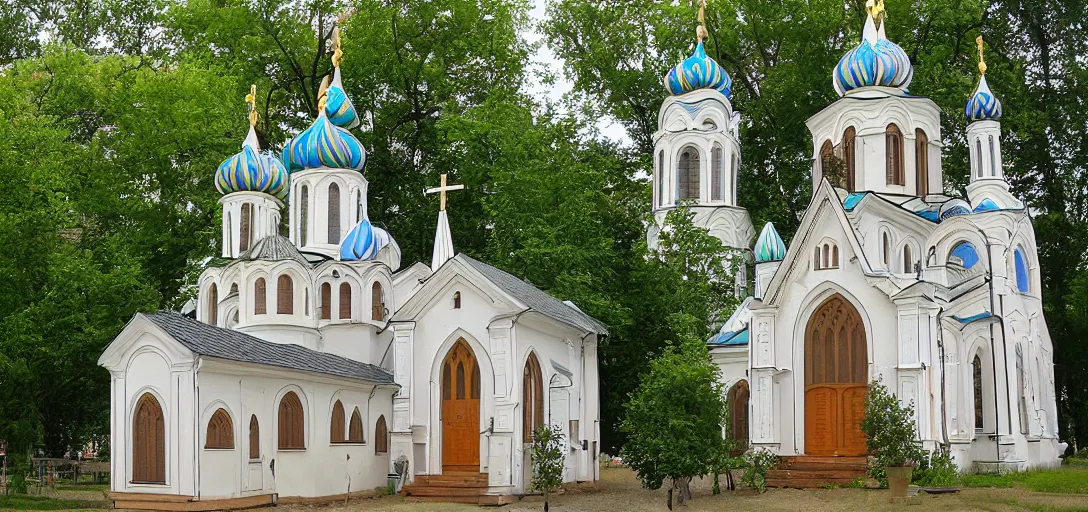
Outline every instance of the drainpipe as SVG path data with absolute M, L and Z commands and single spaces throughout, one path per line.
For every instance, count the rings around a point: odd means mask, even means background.
M 994 434 L 995 444 L 996 461 L 1000 461 L 1000 416 L 999 403 L 1000 399 L 997 395 L 996 384 L 996 356 L 994 340 L 994 329 L 992 320 L 989 324 L 989 337 L 991 352 L 991 363 L 994 386 L 995 420 L 995 430 Z M 995 310 L 993 276 L 993 265 L 991 245 L 989 238 L 981 228 L 974 226 L 982 237 L 986 248 L 987 258 L 987 279 L 989 300 L 990 306 L 989 311 L 992 316 Z M 1003 356 L 1007 351 L 1003 346 Z M 1007 371 L 1005 377 L 1007 387 Z M 1006 390 L 1006 400 L 1007 398 L 1007 389 Z
M 947 410 L 946 391 L 945 350 L 943 337 L 942 318 L 945 309 L 941 307 L 936 315 L 937 333 L 937 342 L 940 360 L 941 409 L 941 429 L 943 441 L 942 445 L 949 446 L 950 442 L 947 430 Z

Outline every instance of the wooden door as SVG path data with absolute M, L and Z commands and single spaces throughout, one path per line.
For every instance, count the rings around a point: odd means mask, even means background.
M 478 472 L 480 463 L 479 445 L 480 441 L 480 369 L 471 349 L 463 339 L 459 339 L 450 350 L 443 363 L 442 372 L 442 454 L 443 472 L 458 471 Z
M 155 397 L 149 393 L 145 393 L 139 400 L 134 412 L 133 425 L 133 446 L 132 483 L 145 483 L 166 484 L 165 457 L 165 440 L 164 417 L 159 403 Z
M 860 427 L 864 414 L 864 401 L 866 392 L 868 362 L 864 327 L 858 312 L 845 298 L 837 294 L 824 301 L 812 316 L 805 331 L 805 450 L 808 455 L 839 455 L 844 456 L 863 455 L 866 450 L 866 439 Z

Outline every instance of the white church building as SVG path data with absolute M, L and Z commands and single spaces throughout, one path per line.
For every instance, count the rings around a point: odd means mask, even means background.
M 998 471 L 1057 465 L 1066 445 L 1058 440 L 1052 345 L 1043 314 L 1037 249 L 1029 208 L 1010 193 L 1001 150 L 1001 104 L 987 85 L 979 38 L 980 78 L 965 107 L 971 174 L 965 199 L 944 195 L 940 109 L 933 101 L 907 92 L 914 71 L 905 52 L 885 37 L 882 2 L 870 2 L 861 42 L 844 56 L 831 74 L 840 98 L 807 121 L 812 140 L 812 199 L 788 247 L 768 222 L 752 247 L 753 225 L 735 198 L 741 150 L 730 100 L 731 82 L 727 73 L 703 51 L 704 27 L 694 52 L 664 77 L 670 95 L 661 107 L 655 142 L 653 212 L 658 220 L 683 200 L 695 211 L 695 220 L 729 247 L 750 252 L 755 265 L 754 292 L 708 342 L 713 359 L 720 367 L 732 402 L 731 435 L 784 457 L 862 456 L 867 443 L 860 429 L 867 383 L 880 380 L 905 403 L 913 403 L 919 438 L 928 450 L 945 447 L 964 471 Z M 656 245 L 657 225 L 647 234 L 651 246 Z
M 111 491 L 116 508 L 211 510 L 383 492 L 393 472 L 409 495 L 481 503 L 499 503 L 528 489 L 531 430 L 545 423 L 558 426 L 565 437 L 565 482 L 598 480 L 599 413 L 597 345 L 608 329 L 570 303 L 559 300 L 508 273 L 453 250 L 445 204 L 447 191 L 460 189 L 441 183 L 441 202 L 432 261 L 401 269 L 401 252 L 391 234 L 368 220 L 364 148 L 351 132 L 360 120 L 341 84 L 339 38 L 334 33 L 334 75 L 321 87 L 319 114 L 311 126 L 287 142 L 281 158 L 258 148 L 254 92 L 249 96 L 251 128 L 240 153 L 228 158 L 216 172 L 216 185 L 222 195 L 222 253 L 200 275 L 195 317 L 167 311 L 137 314 L 103 353 L 98 363 L 111 373 Z M 281 217 L 287 216 L 288 237 L 280 235 Z

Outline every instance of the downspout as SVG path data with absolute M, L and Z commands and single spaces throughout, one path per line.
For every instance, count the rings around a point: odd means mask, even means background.
M 200 404 L 198 378 L 199 372 L 203 365 L 203 358 L 198 356 L 197 360 L 193 363 L 193 389 L 194 403 L 193 407 L 194 413 L 193 425 L 194 441 L 194 463 L 193 472 L 195 492 L 195 496 L 199 499 L 201 486 L 199 484 L 201 451 L 199 447 L 200 417 Z
M 997 395 L 996 382 L 996 358 L 993 322 L 989 322 L 989 334 L 991 363 L 994 386 L 995 420 L 995 432 L 994 432 L 996 460 L 1000 461 L 1000 414 L 999 403 L 1000 399 Z M 987 257 L 987 281 L 989 292 L 990 314 L 994 316 L 994 310 L 995 306 L 994 299 L 993 272 L 993 265 L 991 245 L 989 238 L 983 230 L 975 226 L 976 230 L 981 234 L 986 247 Z M 1006 373 L 1006 386 L 1007 384 L 1007 371 Z M 1007 351 L 1003 348 L 1003 354 Z
M 941 374 L 940 378 L 941 392 L 941 429 L 943 441 L 942 445 L 949 446 L 950 442 L 947 430 L 947 408 L 946 391 L 945 350 L 943 336 L 942 317 L 944 310 L 943 305 L 939 310 L 936 316 L 937 322 L 937 342 L 940 360 L 940 370 Z

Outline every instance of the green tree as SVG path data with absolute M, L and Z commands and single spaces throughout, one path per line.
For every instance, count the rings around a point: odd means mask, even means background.
M 534 431 L 531 455 L 533 472 L 531 482 L 531 489 L 542 492 L 544 499 L 544 508 L 545 512 L 549 510 L 549 497 L 551 492 L 562 484 L 565 455 L 564 438 L 560 428 L 556 426 L 546 424 L 538 427 Z
M 718 367 L 711 361 L 704 339 L 688 338 L 678 344 L 667 347 L 662 355 L 651 362 L 649 371 L 642 379 L 626 406 L 627 413 L 621 427 L 628 437 L 622 451 L 624 461 L 636 472 L 644 486 L 650 489 L 658 489 L 668 479 L 672 490 L 670 497 L 675 493 L 679 504 L 691 498 L 689 485 L 691 478 L 712 473 L 727 447 L 722 435 L 722 426 L 725 422 L 727 408 Z

